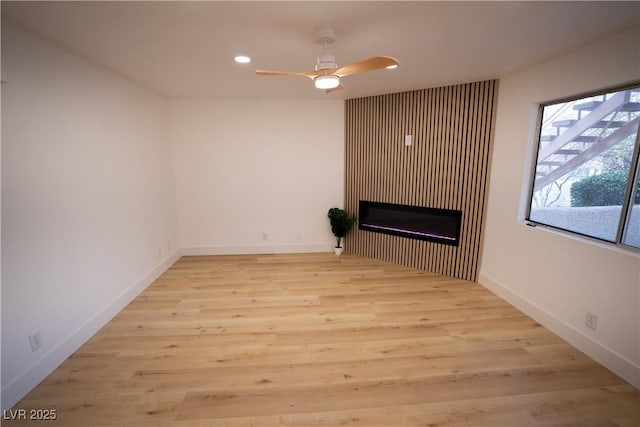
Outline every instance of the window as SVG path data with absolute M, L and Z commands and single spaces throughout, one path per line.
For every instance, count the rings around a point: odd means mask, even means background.
M 541 105 L 539 113 L 537 155 L 531 187 L 531 194 L 527 220 L 549 226 L 617 244 L 640 248 L 640 176 L 638 132 L 640 120 L 640 84 L 579 98 Z

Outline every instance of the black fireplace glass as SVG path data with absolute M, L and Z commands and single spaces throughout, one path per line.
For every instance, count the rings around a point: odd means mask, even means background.
M 387 203 L 360 200 L 359 205 L 359 229 L 374 232 L 446 244 L 455 246 L 459 245 L 462 214 L 460 210 L 455 210 Z

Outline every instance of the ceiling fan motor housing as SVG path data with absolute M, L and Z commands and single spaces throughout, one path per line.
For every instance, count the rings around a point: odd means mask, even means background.
M 329 69 L 333 69 L 337 68 L 337 66 L 334 55 L 326 53 L 322 53 L 324 54 L 319 55 L 317 61 L 316 67 L 316 71 L 321 70 Z

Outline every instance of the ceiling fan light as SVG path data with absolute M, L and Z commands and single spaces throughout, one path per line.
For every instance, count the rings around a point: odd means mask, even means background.
M 332 89 L 338 87 L 340 83 L 338 76 L 332 75 L 323 75 L 315 78 L 314 81 L 315 87 L 319 89 Z

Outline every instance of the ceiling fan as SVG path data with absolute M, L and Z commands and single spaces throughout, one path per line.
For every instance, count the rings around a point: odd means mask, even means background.
M 335 33 L 332 27 L 328 26 L 318 28 L 314 33 L 314 40 L 323 46 L 322 53 L 318 56 L 315 71 L 303 72 L 277 71 L 271 70 L 255 70 L 256 74 L 261 75 L 300 76 L 307 77 L 313 80 L 316 88 L 321 89 L 328 93 L 343 89 L 340 78 L 355 74 L 382 69 L 390 69 L 397 68 L 399 64 L 398 59 L 388 56 L 377 56 L 347 65 L 338 68 L 334 55 L 327 52 L 327 45 L 335 41 Z

